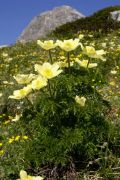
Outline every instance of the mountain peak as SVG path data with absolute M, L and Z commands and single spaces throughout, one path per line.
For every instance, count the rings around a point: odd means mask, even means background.
M 86 17 L 75 9 L 69 6 L 65 5 L 59 7 L 55 7 L 54 9 L 44 12 L 37 16 L 33 18 L 31 22 L 28 25 L 23 31 L 18 39 L 18 41 L 24 43 L 29 41 L 36 40 L 40 38 L 45 37 L 54 30 L 58 27 L 62 25 L 68 23 L 66 22 L 71 22 L 81 18 L 82 18 Z

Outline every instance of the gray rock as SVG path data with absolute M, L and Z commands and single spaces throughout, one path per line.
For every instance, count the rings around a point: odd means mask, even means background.
M 111 18 L 116 21 L 120 21 L 120 10 L 116 11 L 114 11 L 109 14 L 111 14 Z
M 33 40 L 37 40 L 37 39 L 45 37 L 54 30 L 55 30 L 55 28 L 68 22 L 71 22 L 81 18 L 85 17 L 85 16 L 76 10 L 69 6 L 60 6 L 62 7 L 57 7 L 50 11 L 45 12 L 33 18 L 33 19 L 23 31 L 18 39 L 18 41 L 23 43 L 28 42 Z

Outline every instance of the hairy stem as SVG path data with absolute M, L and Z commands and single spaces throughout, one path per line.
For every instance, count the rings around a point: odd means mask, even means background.
M 52 57 L 50 49 L 48 52 L 49 52 L 50 63 L 52 64 L 53 62 Z
M 69 72 L 70 74 L 70 52 L 68 52 L 67 55 L 68 66 Z
M 52 97 L 52 93 L 50 81 L 48 79 L 48 89 L 50 96 L 51 97 Z

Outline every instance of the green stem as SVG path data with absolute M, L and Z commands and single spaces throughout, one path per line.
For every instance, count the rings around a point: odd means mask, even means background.
M 51 97 L 52 97 L 52 93 L 50 81 L 48 79 L 48 89 L 50 96 Z
M 52 57 L 50 49 L 48 52 L 49 52 L 50 63 L 52 64 L 53 62 Z
M 90 57 L 87 64 L 87 70 L 90 62 Z
M 27 95 L 25 98 L 30 105 L 34 108 L 32 102 L 28 99 Z
M 89 67 L 90 60 L 89 58 L 87 65 L 87 69 L 88 75 L 90 75 L 88 65 Z
M 70 52 L 67 53 L 67 59 L 68 57 L 67 62 L 68 60 L 68 66 L 69 72 L 70 74 Z
M 115 68 L 117 65 L 116 59 L 115 58 L 114 63 L 115 61 Z
M 36 115 L 39 114 L 39 113 L 35 107 L 33 103 L 32 105 L 32 102 L 28 99 L 27 95 L 25 98 L 31 107 L 34 112 L 36 112 Z
M 104 163 L 106 169 L 107 163 L 108 151 L 108 145 L 106 146 L 105 155 L 105 163 L 104 161 L 105 165 Z
M 95 89 L 96 91 L 95 85 L 93 89 L 94 89 L 94 99 L 95 97 Z
M 95 73 L 94 78 L 96 81 L 96 78 L 98 74 L 98 68 L 96 68 L 96 72 Z

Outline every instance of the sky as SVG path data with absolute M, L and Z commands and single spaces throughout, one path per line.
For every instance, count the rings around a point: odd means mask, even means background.
M 34 16 L 38 15 L 43 12 L 46 11 L 53 9 L 55 7 L 63 5 L 67 5 L 71 6 L 85 15 L 88 16 L 92 14 L 96 11 L 106 7 L 117 5 L 120 5 L 120 0 L 0 0 L 0 45 L 7 45 L 14 44 L 19 36 L 26 26 L 27 26 Z

